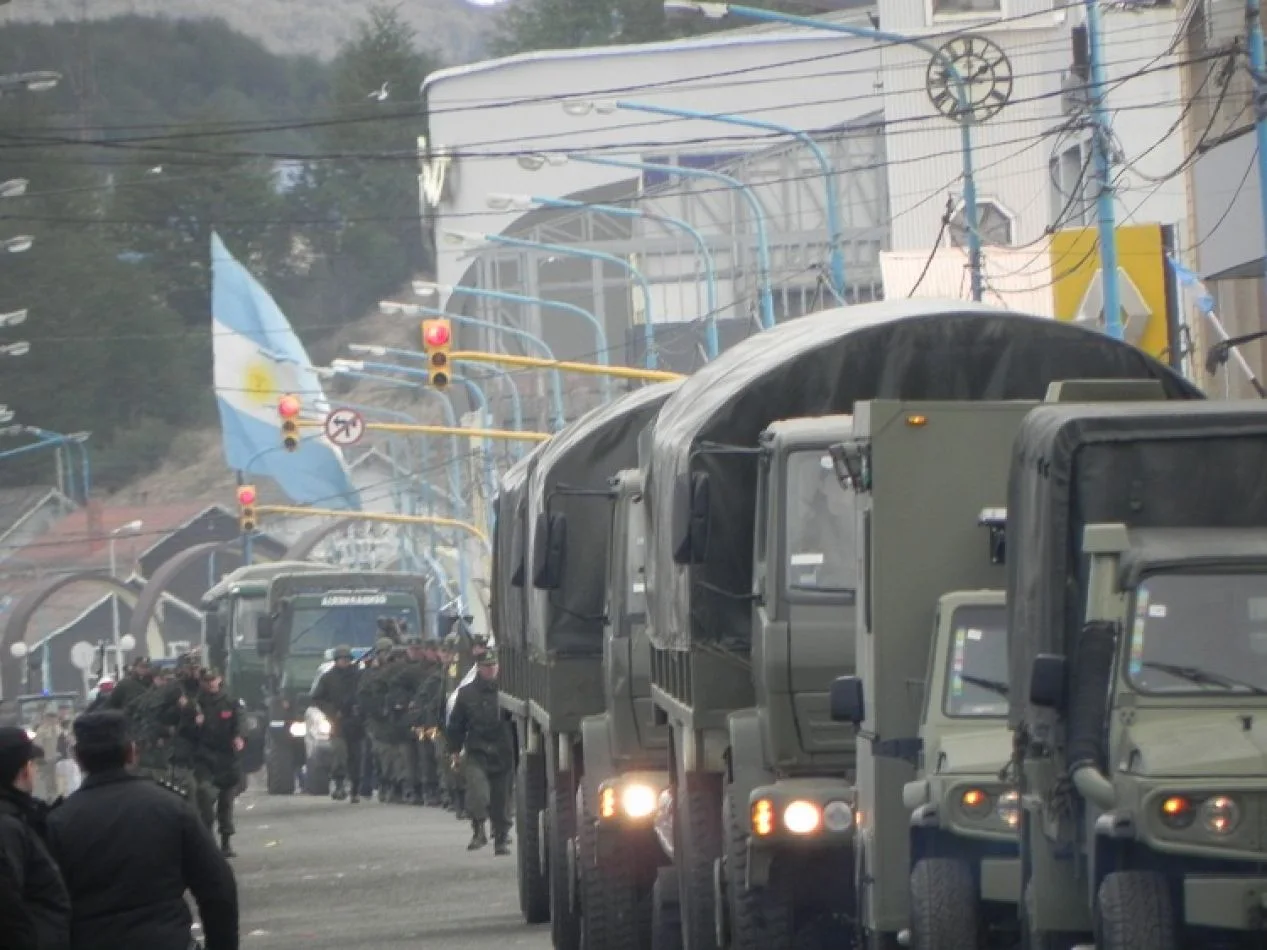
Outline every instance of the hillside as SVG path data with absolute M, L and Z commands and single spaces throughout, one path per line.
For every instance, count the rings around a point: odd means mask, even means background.
M 374 4 L 373 0 L 216 0 L 215 4 L 202 0 L 16 0 L 0 12 L 0 21 L 27 21 L 46 22 L 87 19 L 105 19 L 127 13 L 169 18 L 221 18 L 234 28 L 262 42 L 268 48 L 276 53 L 314 55 L 324 59 L 332 58 L 342 43 L 352 37 L 355 23 L 364 18 Z M 413 27 L 426 46 L 436 51 L 447 64 L 462 64 L 483 58 L 485 50 L 484 37 L 491 25 L 492 13 L 459 0 L 412 0 L 397 7 L 401 19 Z

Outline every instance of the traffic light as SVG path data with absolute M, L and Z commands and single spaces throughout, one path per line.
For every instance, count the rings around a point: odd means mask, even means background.
M 257 493 L 254 485 L 240 485 L 237 490 L 237 496 L 239 507 L 239 519 L 241 531 L 246 534 L 255 530 L 257 525 L 257 514 L 256 509 Z
M 451 325 L 448 319 L 431 319 L 422 321 L 422 330 L 424 350 L 427 357 L 430 384 L 434 389 L 442 391 L 446 389 L 450 381 L 449 370 L 449 353 L 452 343 Z
M 298 419 L 301 409 L 301 403 L 298 397 L 292 394 L 288 394 L 281 397 L 278 404 L 278 410 L 281 420 L 282 443 L 286 451 L 293 452 L 298 449 L 300 441 L 298 423 Z

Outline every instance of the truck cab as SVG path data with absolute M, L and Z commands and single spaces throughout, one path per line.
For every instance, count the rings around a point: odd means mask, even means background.
M 1005 592 L 996 589 L 945 593 L 938 602 L 919 733 L 920 751 L 915 780 L 904 785 L 903 801 L 911 816 L 911 932 L 910 947 L 983 947 L 981 940 L 1014 933 L 1020 878 L 1017 829 L 1019 820 L 1018 794 L 1009 776 L 1013 742 L 1007 723 L 1009 689 Z

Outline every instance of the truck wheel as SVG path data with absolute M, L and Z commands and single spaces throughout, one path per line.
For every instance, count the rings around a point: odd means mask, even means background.
M 651 950 L 683 950 L 682 916 L 680 912 L 678 875 L 676 869 L 670 866 L 659 868 L 652 890 L 651 903 L 652 907 L 651 920 Z
M 549 836 L 549 858 L 548 865 L 551 931 L 554 950 L 580 950 L 580 931 L 578 919 L 571 906 L 570 895 L 569 867 L 566 857 L 569 840 L 574 836 L 576 828 L 575 799 L 575 784 L 572 772 L 556 772 L 550 793 L 548 822 Z
M 583 785 L 578 791 L 578 835 L 577 866 L 579 879 L 580 919 L 583 946 L 588 950 L 639 950 L 650 925 L 638 886 L 638 857 L 624 836 L 613 840 L 611 849 L 600 862 L 597 845 L 596 814 L 592 803 L 586 800 Z
M 519 897 L 521 913 L 528 924 L 544 923 L 550 919 L 549 883 L 543 871 L 541 860 L 540 822 L 539 817 L 546 804 L 545 759 L 543 755 L 524 754 L 520 757 L 514 792 L 517 831 L 516 846 Z
M 1180 946 L 1168 882 L 1164 876 L 1153 872 L 1133 871 L 1120 871 L 1107 874 L 1098 890 L 1095 917 L 1095 942 L 1097 950 L 1177 950 Z
M 709 773 L 686 773 L 681 776 L 675 812 L 675 828 L 678 841 L 675 850 L 675 863 L 678 869 L 679 890 L 684 941 L 691 950 L 717 950 L 714 890 L 714 862 L 722 853 L 721 776 Z
M 270 736 L 265 739 L 265 763 L 267 792 L 271 795 L 293 795 L 295 791 L 295 764 L 293 751 L 289 742 L 277 742 Z
M 330 794 L 331 774 L 329 767 L 306 765 L 304 773 L 304 790 L 306 794 L 314 796 L 326 796 Z
M 746 809 L 740 810 L 732 791 L 728 789 L 725 799 L 726 833 L 725 889 L 729 903 L 731 950 L 781 950 L 792 947 L 795 937 L 793 902 L 786 890 L 775 879 L 765 888 L 749 889 L 746 885 L 748 862 L 748 825 Z
M 910 876 L 911 922 L 911 947 L 917 950 L 975 950 L 978 946 L 978 893 L 971 870 L 966 863 L 955 859 L 927 858 L 917 862 Z

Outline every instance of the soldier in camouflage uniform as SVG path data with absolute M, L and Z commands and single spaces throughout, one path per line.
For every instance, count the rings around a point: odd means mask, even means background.
M 202 727 L 205 721 L 205 715 L 200 703 L 202 690 L 201 670 L 194 655 L 188 654 L 179 660 L 174 683 L 167 687 L 170 695 L 166 702 L 175 704 L 177 711 L 170 749 L 170 779 L 176 786 L 187 788 L 187 798 L 201 813 L 214 808 L 216 790 L 211 782 L 200 779 L 197 767 Z
M 439 734 L 444 668 L 440 656 L 441 641 L 432 637 L 423 644 L 422 675 L 410 705 L 411 719 L 418 737 L 419 770 L 423 803 L 433 807 L 441 805 L 443 800 L 440 784 L 440 769 L 437 757 L 437 739 Z
M 156 780 L 168 781 L 170 766 L 170 742 L 179 719 L 179 709 L 170 702 L 172 681 L 171 670 L 155 669 L 148 686 L 144 691 L 136 692 L 123 710 L 139 751 L 134 771 Z
M 395 646 L 391 638 L 383 637 L 376 642 L 374 658 L 361 679 L 358 689 L 358 702 L 364 718 L 366 733 L 370 741 L 378 787 L 378 797 L 380 802 L 392 801 L 398 794 L 397 785 L 398 779 L 396 766 L 389 741 L 390 725 L 387 713 L 387 685 L 393 670 L 392 654 Z

